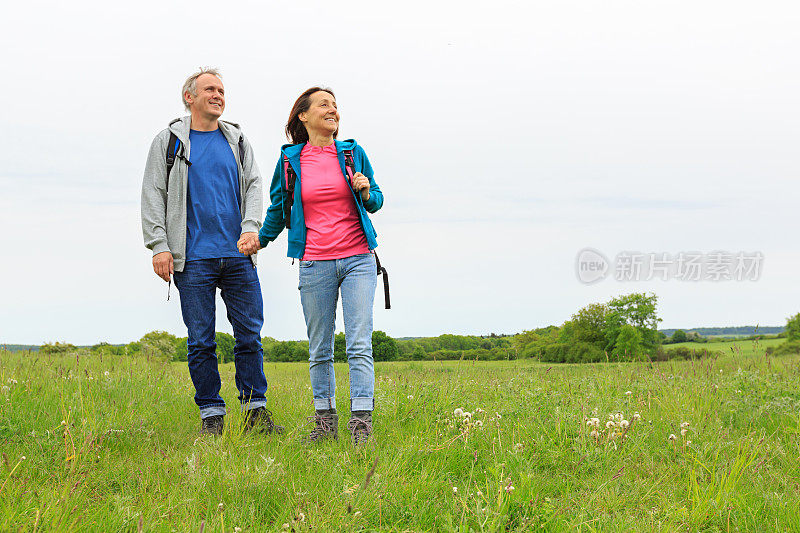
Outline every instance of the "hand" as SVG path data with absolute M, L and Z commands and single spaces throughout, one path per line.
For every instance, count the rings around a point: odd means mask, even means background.
M 162 252 L 153 256 L 153 268 L 155 273 L 166 282 L 170 282 L 172 273 L 174 275 L 174 268 L 173 257 L 170 252 Z
M 360 191 L 363 202 L 369 200 L 370 196 L 370 188 L 369 179 L 360 172 L 356 172 L 351 179 L 351 183 L 355 191 Z
M 261 248 L 257 233 L 253 232 L 246 232 L 241 234 L 239 241 L 237 243 L 238 250 L 243 254 L 248 255 L 253 255 Z

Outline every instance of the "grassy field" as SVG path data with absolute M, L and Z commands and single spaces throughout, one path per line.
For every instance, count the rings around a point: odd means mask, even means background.
M 270 384 L 268 405 L 288 431 L 282 436 L 241 434 L 231 364 L 222 366 L 223 394 L 230 407 L 224 436 L 198 438 L 199 422 L 186 364 L 71 354 L 66 356 L 0 352 L 0 531 L 487 531 L 570 530 L 587 531 L 771 531 L 800 530 L 800 356 L 765 358 L 764 343 L 739 342 L 721 358 L 652 364 L 546 365 L 528 361 L 505 362 L 387 363 L 377 364 L 375 435 L 371 445 L 354 450 L 346 436 L 346 410 L 342 409 L 341 440 L 310 447 L 300 444 L 311 408 L 307 366 L 290 363 L 264 365 Z M 337 365 L 340 407 L 348 405 L 346 366 Z M 598 437 L 591 436 L 591 418 L 598 418 Z M 610 415 L 620 414 L 613 427 L 605 428 Z

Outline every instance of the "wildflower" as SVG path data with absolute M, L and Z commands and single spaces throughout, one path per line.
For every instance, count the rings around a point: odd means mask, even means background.
M 620 423 L 620 427 L 624 430 L 628 428 L 629 426 L 630 425 L 628 420 L 622 420 Z
M 477 492 L 477 496 L 482 497 L 483 495 L 483 494 L 479 489 Z
M 634 421 L 635 420 L 640 420 L 641 418 L 641 414 L 640 416 L 639 412 L 635 412 L 633 416 Z
M 630 396 L 632 395 L 632 391 L 629 390 L 624 393 L 626 396 Z
M 234 529 L 234 533 L 241 533 L 242 531 L 243 530 L 239 527 L 235 527 Z
M 300 522 L 306 521 L 305 520 L 306 517 L 305 517 L 304 513 L 300 512 L 299 512 L 297 516 L 297 520 Z
M 688 429 L 686 428 L 682 428 L 680 432 L 682 437 L 685 437 L 688 431 Z
M 219 512 L 223 512 L 224 510 L 224 505 L 221 501 L 218 505 L 218 510 Z
M 496 417 L 498 420 L 502 418 L 503 417 L 499 414 L 501 413 L 496 413 Z
M 476 413 L 481 414 L 485 412 L 484 410 L 480 408 L 476 408 L 475 411 Z
M 691 440 L 687 440 L 686 443 L 687 447 L 689 444 L 690 446 L 692 442 Z
M 691 423 L 684 421 L 686 422 L 682 422 L 680 426 L 682 428 L 688 428 L 690 424 Z
M 464 412 L 461 408 L 456 408 L 454 411 L 454 415 L 457 416 L 463 416 Z
M 524 447 L 522 443 L 516 443 L 513 448 L 515 452 L 519 452 L 523 450 Z
M 453 494 L 457 494 L 458 490 L 456 486 L 452 487 Z
M 505 487 L 505 491 L 508 493 L 510 493 L 516 488 L 512 485 L 508 485 Z
M 615 423 L 613 421 L 609 420 L 605 425 L 606 429 L 610 429 L 614 427 L 615 427 Z
M 107 377 L 110 375 L 110 372 L 106 370 L 104 373 L 104 376 Z
M 598 429 L 593 429 L 590 434 L 590 436 L 596 439 L 597 438 L 599 438 L 599 432 L 596 430 Z
M 677 438 L 675 434 L 670 434 L 668 438 L 669 441 L 675 441 Z
M 24 460 L 22 461 L 26 460 L 26 457 L 25 456 L 21 456 L 21 460 Z
M 466 418 L 470 418 L 472 417 L 472 413 L 468 412 L 464 412 L 463 415 Z
M 414 398 L 414 396 L 412 395 L 408 395 L 407 398 L 409 400 L 413 400 Z
M 7 381 L 7 383 L 12 384 L 17 384 L 17 380 L 12 378 L 9 378 Z
M 361 511 L 357 511 L 354 513 L 354 517 L 357 518 L 361 516 L 362 514 L 362 512 Z
M 621 421 L 623 417 L 622 414 L 623 413 L 617 413 L 614 415 L 614 419 L 617 421 Z
M 474 423 L 475 426 L 478 427 L 482 427 L 483 423 L 481 420 L 476 420 Z
M 288 523 L 285 523 L 282 525 L 282 529 L 287 530 L 291 527 L 290 526 Z

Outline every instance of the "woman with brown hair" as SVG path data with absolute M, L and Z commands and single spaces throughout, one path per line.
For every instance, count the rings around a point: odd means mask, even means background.
M 365 152 L 354 140 L 337 141 L 340 117 L 332 90 L 313 86 L 304 92 L 293 105 L 286 128 L 286 134 L 291 143 L 283 145 L 270 190 L 271 203 L 259 234 L 260 246 L 264 247 L 286 227 L 289 231 L 288 257 L 299 259 L 299 287 L 309 341 L 309 364 L 315 414 L 315 427 L 304 439 L 309 442 L 338 437 L 338 415 L 336 410 L 333 356 L 335 314 L 338 299 L 341 292 L 351 393 L 351 417 L 347 425 L 354 445 L 366 442 L 372 433 L 372 412 L 374 408 L 374 372 L 371 337 L 373 328 L 372 311 L 377 279 L 376 259 L 372 251 L 377 247 L 376 234 L 368 215 L 379 210 L 383 204 L 383 195 L 373 177 L 373 171 Z

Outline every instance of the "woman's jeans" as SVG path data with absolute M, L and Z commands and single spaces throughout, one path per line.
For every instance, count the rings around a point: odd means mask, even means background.
M 375 256 L 370 253 L 334 260 L 299 261 L 299 287 L 309 341 L 309 367 L 315 410 L 336 408 L 333 357 L 335 318 L 338 297 L 341 290 L 347 354 L 349 366 L 351 395 L 351 411 L 372 411 L 374 407 L 374 370 L 372 350 L 373 303 L 377 280 Z
M 263 370 L 263 352 L 260 335 L 263 324 L 263 306 L 261 290 L 256 270 L 250 258 L 243 256 L 230 258 L 206 259 L 187 261 L 182 272 L 174 272 L 175 284 L 179 291 L 183 318 L 188 330 L 188 364 L 191 378 L 196 390 L 195 401 L 200 409 L 201 418 L 226 414 L 225 403 L 219 394 L 221 385 L 215 344 L 216 290 L 219 286 L 236 341 L 234 349 L 235 383 L 244 409 L 254 409 L 266 405 L 267 382 Z

